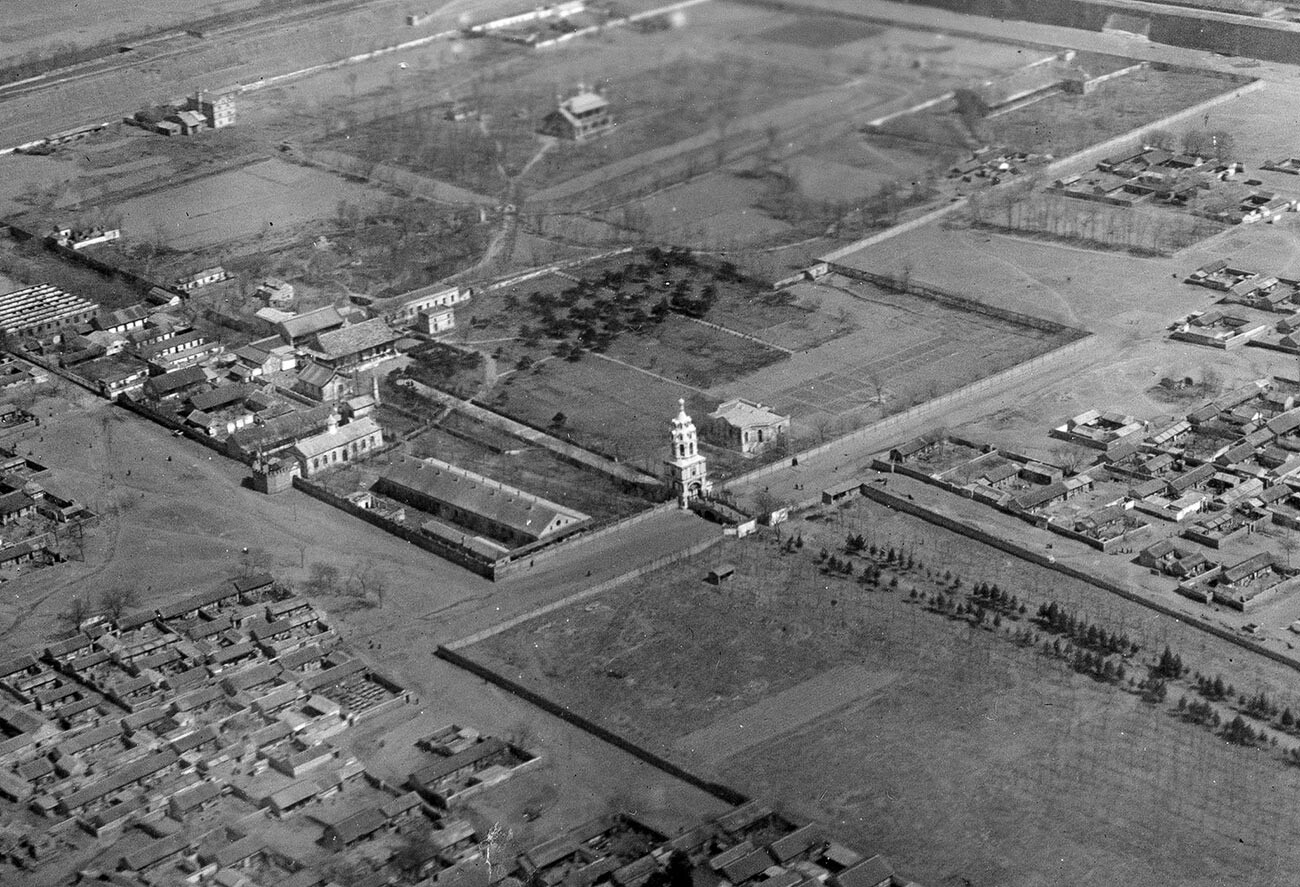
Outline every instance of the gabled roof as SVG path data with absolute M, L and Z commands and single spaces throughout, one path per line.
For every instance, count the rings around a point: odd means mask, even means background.
M 291 340 L 295 340 L 342 326 L 345 320 L 332 305 L 303 314 L 297 315 L 283 321 L 279 325 L 283 336 Z
M 384 827 L 388 820 L 379 809 L 372 807 L 367 807 L 349 816 L 329 827 L 330 831 L 346 844 L 368 836 Z
M 336 358 L 348 356 L 359 353 L 368 349 L 380 347 L 396 341 L 401 336 L 391 329 L 383 318 L 373 318 L 362 322 L 317 334 L 318 347 L 329 357 Z
M 840 872 L 834 876 L 834 881 L 837 887 L 878 887 L 889 883 L 893 874 L 893 869 L 884 857 L 878 854 Z
M 190 403 L 195 409 L 207 412 L 241 401 L 254 390 L 252 386 L 240 384 L 220 386 L 212 390 L 195 395 L 190 398 Z
M 380 432 L 380 427 L 372 417 L 362 417 L 347 424 L 339 426 L 333 431 L 328 430 L 300 441 L 294 446 L 294 450 L 304 458 L 311 459 Z
M 565 100 L 560 106 L 572 114 L 577 115 L 591 112 L 608 106 L 608 101 L 598 94 L 587 91 L 583 91 Z
M 723 420 L 733 427 L 742 428 L 757 426 L 768 426 L 790 421 L 788 416 L 783 416 L 759 403 L 740 398 L 724 401 L 713 413 L 709 414 L 709 418 Z
M 297 378 L 307 385 L 319 388 L 325 386 L 337 373 L 333 368 L 311 362 L 297 372 Z

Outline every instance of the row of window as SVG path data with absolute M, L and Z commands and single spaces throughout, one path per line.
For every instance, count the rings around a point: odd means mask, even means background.
M 333 464 L 355 458 L 371 447 L 374 442 L 372 437 L 365 438 L 313 459 L 311 465 L 313 471 L 321 470 Z

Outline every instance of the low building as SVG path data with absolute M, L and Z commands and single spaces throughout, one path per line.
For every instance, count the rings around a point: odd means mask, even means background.
M 759 403 L 736 397 L 723 403 L 707 417 L 706 429 L 709 437 L 720 445 L 739 450 L 746 455 L 756 454 L 780 441 L 789 433 L 790 417 L 781 415 Z
M 100 309 L 97 304 L 69 294 L 55 287 L 47 285 L 37 285 L 0 295 L 0 331 L 9 336 L 44 336 L 58 333 L 65 329 L 89 322 Z
M 143 390 L 149 377 L 149 368 L 146 364 L 124 357 L 108 357 L 88 362 L 77 368 L 77 373 L 95 385 L 101 395 L 109 399 L 113 399 L 122 394 L 133 394 Z
M 176 279 L 174 285 L 177 289 L 187 292 L 229 279 L 231 275 L 221 266 L 213 266 Z
M 588 515 L 439 460 L 430 458 L 423 460 L 404 459 L 377 479 L 375 491 L 455 524 L 516 546 L 528 544 L 574 531 L 591 519 Z
M 322 333 L 343 327 L 345 320 L 335 307 L 328 306 L 313 311 L 293 316 L 282 321 L 279 325 L 279 333 L 285 344 L 295 346 L 303 344 L 312 338 Z
M 364 417 L 340 426 L 338 413 L 334 412 L 329 417 L 325 431 L 299 441 L 293 447 L 293 454 L 299 463 L 302 475 L 309 478 L 333 467 L 367 458 L 383 446 L 383 431 L 372 417 Z
M 439 308 L 422 310 L 419 314 L 416 326 L 419 331 L 429 335 L 435 335 L 453 329 L 455 325 L 455 310 L 450 307 Z
M 316 360 L 339 370 L 349 371 L 365 369 L 396 354 L 396 343 L 402 337 L 393 330 L 383 318 L 373 319 L 316 334 Z
M 352 383 L 349 378 L 337 372 L 334 368 L 309 361 L 305 366 L 299 369 L 293 385 L 293 391 L 319 403 L 335 403 L 352 394 Z
M 581 86 L 576 94 L 560 102 L 557 108 L 545 118 L 539 130 L 544 135 L 580 142 L 596 138 L 611 131 L 616 124 L 611 113 L 608 101 L 600 95 Z
M 295 296 L 295 291 L 292 285 L 277 278 L 266 278 L 258 286 L 255 295 L 272 307 L 281 307 L 291 304 Z
M 395 326 L 405 326 L 416 321 L 422 312 L 454 307 L 470 299 L 470 291 L 457 286 L 450 287 L 440 284 L 436 284 L 394 296 L 379 298 L 353 299 L 364 304 L 373 317 L 382 317 Z

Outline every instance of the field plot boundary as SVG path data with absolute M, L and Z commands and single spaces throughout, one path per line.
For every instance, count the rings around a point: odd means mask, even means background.
M 1268 83 L 1261 79 L 1255 79 L 1206 100 L 1129 130 L 1055 161 L 1043 168 L 1040 174 L 1045 180 L 1083 163 L 1090 163 L 1129 144 L 1151 130 L 1165 128 L 1231 100 L 1241 97 L 1264 87 Z M 944 217 L 964 207 L 969 201 L 963 197 L 915 218 L 836 249 L 819 258 L 813 269 L 825 269 L 860 251 Z M 757 0 L 739 0 L 748 3 Z M 1167 66 L 1174 69 L 1181 66 Z
M 901 677 L 899 672 L 883 672 L 858 664 L 836 667 L 763 699 L 756 703 L 675 740 L 674 745 L 678 751 L 715 763 L 737 755 L 756 745 L 775 739 L 848 706 L 868 702 Z
M 934 398 L 792 455 L 792 460 L 783 459 L 737 476 L 727 481 L 726 488 L 733 488 L 787 469 L 793 462 L 825 453 L 843 445 L 885 432 L 892 427 L 929 416 L 965 398 L 1003 383 L 1019 378 L 1048 364 L 1092 345 L 1095 339 L 1094 335 L 1087 331 L 1042 319 L 1035 319 L 1039 329 L 1051 329 L 1047 325 L 1054 325 L 1078 334 L 1073 340 L 1047 352 Z M 989 310 L 990 316 L 999 316 L 993 312 L 1002 310 L 976 302 Z M 895 282 L 889 284 L 890 289 L 898 286 Z M 952 296 L 957 301 L 964 297 Z
M 671 776 L 732 805 L 740 805 L 750 800 L 746 795 L 719 782 L 708 780 L 600 725 L 567 707 L 522 685 L 475 660 L 444 645 L 436 647 L 435 656 L 470 673 L 616 747 Z

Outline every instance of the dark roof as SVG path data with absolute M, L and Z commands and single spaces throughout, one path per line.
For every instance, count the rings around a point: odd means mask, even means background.
M 768 853 L 762 850 L 756 850 L 722 867 L 722 872 L 732 884 L 740 884 L 758 876 L 773 864 L 771 858 Z
M 466 767 L 472 767 L 484 759 L 505 751 L 508 747 L 504 741 L 496 737 L 490 737 L 454 755 L 440 759 L 413 772 L 410 777 L 413 783 L 421 785 L 434 784 Z
M 205 372 L 201 367 L 195 366 L 177 370 L 152 377 L 145 383 L 160 396 L 178 391 L 190 386 L 203 383 L 208 380 Z
M 878 854 L 838 873 L 834 878 L 836 887 L 878 887 L 889 883 L 893 873 L 892 867 L 884 857 Z
M 368 836 L 384 827 L 387 823 L 387 818 L 379 809 L 372 807 L 367 807 L 328 827 L 327 831 L 335 836 L 345 844 L 349 844 L 355 841 Z
M 303 314 L 297 315 L 282 321 L 279 325 L 284 335 L 295 340 L 304 337 L 329 329 L 342 326 L 344 319 L 332 305 Z
M 317 334 L 317 342 L 321 350 L 331 358 L 343 357 L 392 343 L 399 339 L 400 335 L 392 330 L 383 318 L 374 318 L 362 322 Z
M 232 384 L 219 387 L 209 391 L 194 395 L 189 399 L 191 406 L 198 410 L 205 411 L 211 411 L 241 401 L 256 388 L 252 386 L 239 384 Z
M 824 838 L 819 827 L 814 824 L 808 824 L 785 836 L 771 843 L 768 848 L 774 859 L 778 862 L 785 862 L 802 854 L 814 847 L 824 843 Z

